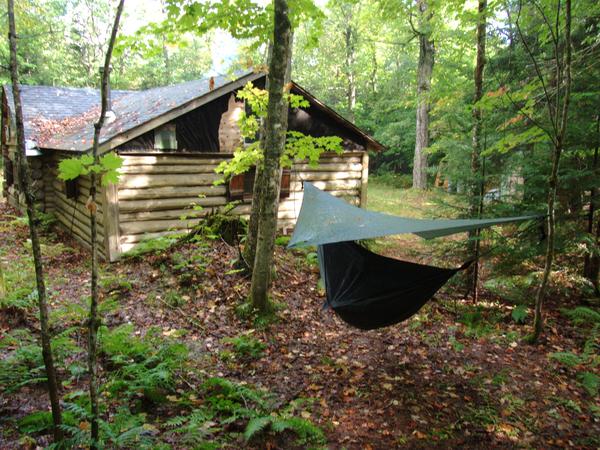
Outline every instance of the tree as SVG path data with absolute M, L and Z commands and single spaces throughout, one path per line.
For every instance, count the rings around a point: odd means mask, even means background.
M 17 56 L 17 36 L 16 31 L 13 0 L 8 0 L 9 41 L 10 49 L 10 68 L 16 120 L 17 148 L 15 154 L 19 172 L 20 191 L 24 193 L 34 263 L 40 324 L 40 334 L 42 353 L 47 379 L 47 383 L 53 419 L 53 434 L 55 442 L 58 443 L 63 440 L 63 433 L 61 429 L 62 419 L 58 383 L 51 346 L 51 339 L 49 327 L 47 298 L 42 257 L 39 237 L 37 215 L 34 196 L 31 189 L 31 181 L 30 170 L 26 154 L 26 150 L 23 115 L 20 92 Z
M 91 279 L 91 295 L 88 328 L 88 354 L 89 390 L 91 409 L 91 448 L 99 448 L 99 409 L 97 387 L 97 334 L 100 323 L 98 316 L 98 265 L 96 199 L 96 171 L 92 170 L 90 174 L 91 178 L 90 197 L 87 207 L 90 212 L 91 250 L 92 256 Z M 94 166 L 100 164 L 98 153 L 100 133 L 105 121 L 108 105 L 107 97 L 111 58 L 119 26 L 120 19 L 124 5 L 124 0 L 120 0 L 117 9 L 111 34 L 109 40 L 102 72 L 101 91 L 101 110 L 99 119 L 94 125 L 94 132 L 92 154 Z
M 572 53 L 571 24 L 571 0 L 565 0 L 564 8 L 564 34 L 561 25 L 561 18 L 563 11 L 560 1 L 556 5 L 554 13 L 556 18 L 552 22 L 540 7 L 539 12 L 542 16 L 548 34 L 552 43 L 552 54 L 554 61 L 554 70 L 549 76 L 544 73 L 540 64 L 523 33 L 520 21 L 523 5 L 519 3 L 519 16 L 516 21 L 517 30 L 527 53 L 534 67 L 538 83 L 541 85 L 546 106 L 550 129 L 542 128 L 549 138 L 552 145 L 551 162 L 551 169 L 548 179 L 547 210 L 547 240 L 543 276 L 536 293 L 535 305 L 534 326 L 533 333 L 527 338 L 531 342 L 537 342 L 543 329 L 542 307 L 554 258 L 556 231 L 555 204 L 558 185 L 558 171 L 566 137 L 571 89 L 571 57 Z M 549 90 L 549 81 L 554 88 L 553 92 Z
M 255 191 L 259 188 L 260 195 L 254 197 L 254 201 L 258 203 L 258 215 L 256 247 L 256 254 L 254 260 L 251 288 L 251 297 L 253 305 L 263 312 L 268 306 L 268 290 L 271 272 L 278 213 L 281 172 L 280 159 L 284 151 L 288 119 L 287 106 L 284 96 L 284 90 L 288 88 L 286 84 L 286 74 L 289 74 L 289 68 L 291 60 L 291 42 L 292 30 L 290 20 L 288 16 L 288 5 L 286 0 L 274 0 L 273 41 L 272 57 L 269 65 L 268 82 L 268 88 L 269 96 L 265 129 L 263 170 L 264 176 L 260 186 L 255 186 Z
M 434 64 L 435 60 L 435 43 L 431 36 L 431 21 L 433 13 L 428 4 L 427 0 L 418 0 L 417 2 L 419 13 L 418 29 L 413 26 L 414 33 L 418 36 L 419 42 L 419 54 L 417 74 L 417 99 L 416 122 L 416 138 L 413 165 L 413 188 L 420 189 L 427 189 L 427 157 L 426 150 L 429 145 L 429 117 L 431 84 Z
M 479 0 L 476 31 L 477 37 L 476 42 L 477 52 L 474 76 L 475 92 L 472 111 L 473 121 L 471 167 L 471 191 L 470 218 L 480 218 L 483 211 L 484 182 L 481 165 L 482 118 L 482 109 L 477 103 L 481 101 L 483 94 L 483 85 L 485 61 L 486 27 L 487 0 Z M 475 301 L 478 301 L 478 283 L 480 243 L 480 229 L 469 233 L 470 243 L 470 252 L 475 261 L 470 268 L 471 282 L 471 290 Z

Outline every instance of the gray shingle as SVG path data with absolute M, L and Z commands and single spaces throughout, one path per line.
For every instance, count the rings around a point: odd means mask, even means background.
M 51 137 L 43 136 L 41 144 L 43 148 L 81 152 L 91 149 L 93 137 L 93 125 L 99 111 L 100 99 L 99 90 L 88 88 L 61 88 L 41 86 L 30 86 L 22 85 L 22 98 L 27 139 L 40 140 L 38 125 L 41 119 L 57 122 L 69 118 L 86 117 L 84 123 L 66 127 L 65 134 L 56 134 Z M 117 119 L 103 127 L 100 139 L 101 144 L 120 134 L 133 129 L 174 109 L 211 92 L 210 85 L 210 77 L 174 85 L 154 88 L 141 91 L 113 91 L 112 109 Z M 214 77 L 214 89 L 228 85 L 232 80 L 225 76 Z M 8 85 L 4 87 L 11 110 L 13 105 L 12 91 Z M 249 76 L 251 71 L 240 75 Z

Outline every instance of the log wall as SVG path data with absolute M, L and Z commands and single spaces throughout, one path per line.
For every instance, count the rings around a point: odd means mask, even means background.
M 59 226 L 71 234 L 75 239 L 89 249 L 91 241 L 90 224 L 90 215 L 85 206 L 90 194 L 91 182 L 89 175 L 77 178 L 78 194 L 77 198 L 72 199 L 68 198 L 65 192 L 65 182 L 58 178 L 58 164 L 62 157 L 55 153 L 47 163 L 46 168 L 45 185 L 47 210 L 56 216 Z M 97 233 L 98 251 L 102 258 L 106 258 L 104 225 L 102 189 L 98 181 L 97 190 Z
M 224 185 L 214 186 L 213 182 L 221 177 L 213 172 L 219 163 L 230 158 L 229 154 L 203 153 L 205 154 L 121 155 L 124 159 L 117 195 L 119 218 L 118 230 L 120 253 L 128 251 L 144 238 L 164 236 L 187 230 L 197 224 L 207 212 L 227 205 L 227 191 Z M 303 200 L 302 181 L 310 181 L 319 188 L 343 198 L 356 205 L 360 204 L 363 173 L 363 152 L 347 152 L 343 156 L 324 155 L 318 167 L 312 167 L 304 161 L 295 162 L 291 172 L 290 196 L 281 201 L 279 211 L 279 225 L 286 233 L 295 223 Z M 233 211 L 242 216 L 248 216 L 251 206 L 250 201 L 237 206 Z M 192 211 L 193 204 L 204 207 L 201 211 Z

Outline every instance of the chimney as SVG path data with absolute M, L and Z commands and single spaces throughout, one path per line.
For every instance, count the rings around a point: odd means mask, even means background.
M 106 93 L 107 99 L 107 109 L 106 113 L 105 122 L 108 124 L 112 123 L 117 118 L 112 108 L 112 97 L 110 79 L 110 73 L 112 70 L 112 66 L 109 66 L 109 71 L 107 79 L 107 89 Z M 104 67 L 102 65 L 99 69 L 100 77 L 100 83 L 102 83 L 102 79 L 104 71 Z

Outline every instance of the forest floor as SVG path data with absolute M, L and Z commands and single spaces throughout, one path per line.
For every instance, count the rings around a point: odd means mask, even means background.
M 291 448 L 372 449 L 407 448 L 598 448 L 600 444 L 600 406 L 598 402 L 597 324 L 574 319 L 579 300 L 556 289 L 547 301 L 545 331 L 537 346 L 522 343 L 531 326 L 531 314 L 526 306 L 515 315 L 516 305 L 484 291 L 478 305 L 461 298 L 456 283 L 446 288 L 409 321 L 384 329 L 366 332 L 348 327 L 330 310 L 324 309 L 314 252 L 287 251 L 278 244 L 272 298 L 278 307 L 271 317 L 257 317 L 244 304 L 250 283 L 233 266 L 239 250 L 220 239 L 205 239 L 102 267 L 103 288 L 100 366 L 105 441 L 108 448 Z M 38 331 L 26 227 L 4 203 L 0 207 L 0 256 L 8 293 L 0 303 L 0 448 L 35 448 L 50 443 L 48 403 L 41 373 L 41 359 L 35 339 Z M 74 443 L 83 443 L 90 424 L 86 416 L 85 319 L 89 280 L 89 254 L 60 232 L 53 232 L 44 238 L 51 317 L 67 424 Z M 369 193 L 374 208 L 394 211 L 394 197 L 376 185 Z M 390 254 L 407 257 L 405 242 L 380 247 Z

